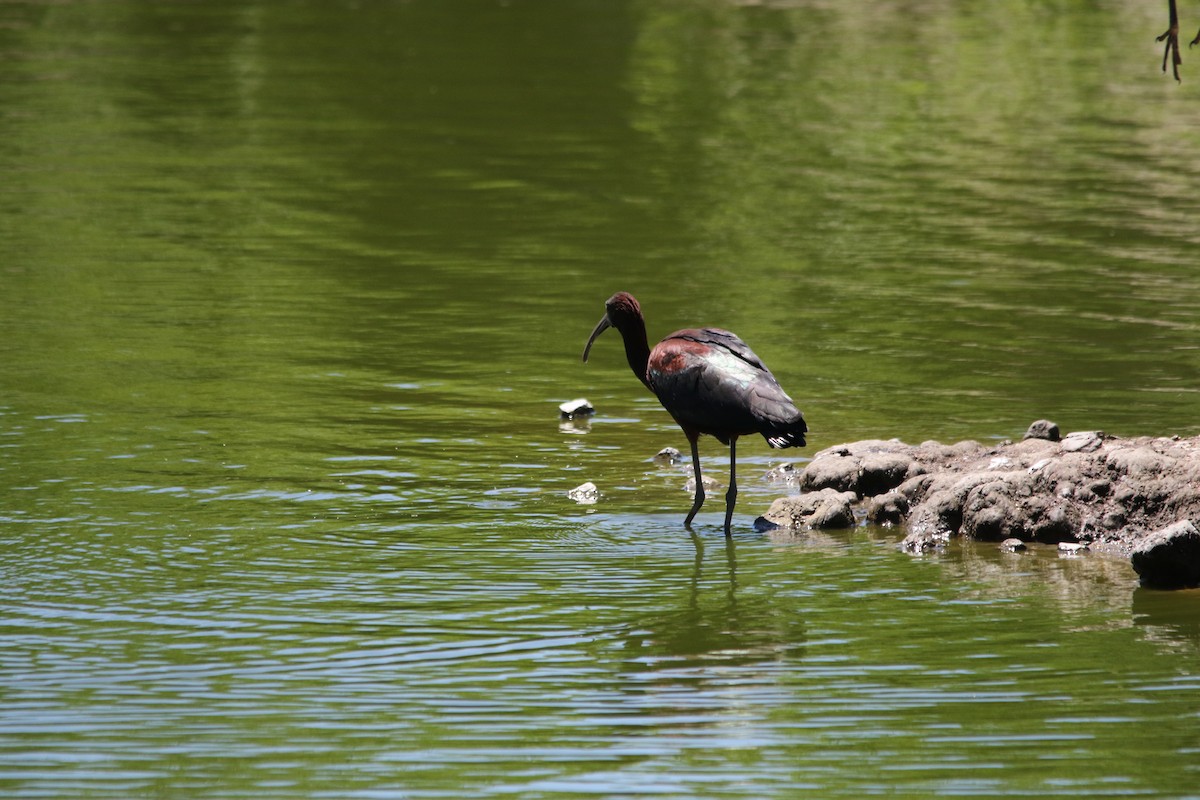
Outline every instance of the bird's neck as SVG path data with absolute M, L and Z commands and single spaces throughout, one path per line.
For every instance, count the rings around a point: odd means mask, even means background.
M 650 351 L 644 321 L 640 319 L 633 319 L 622 326 L 620 330 L 624 343 L 627 360 L 633 372 L 647 388 L 651 388 L 647 378 L 647 373 Z

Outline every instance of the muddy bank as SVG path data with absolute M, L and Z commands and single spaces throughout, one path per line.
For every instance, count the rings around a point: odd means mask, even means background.
M 1200 438 L 1118 438 L 1095 430 L 1061 435 L 1053 422 L 1035 421 L 1022 441 L 989 444 L 967 441 L 949 445 L 931 441 L 914 446 L 895 440 L 869 440 L 831 447 L 817 453 L 811 463 L 799 471 L 784 465 L 771 471 L 770 478 L 798 486 L 802 493 L 775 501 L 758 522 L 759 527 L 814 528 L 850 527 L 863 515 L 874 524 L 902 526 L 907 532 L 901 547 L 914 553 L 943 546 L 953 535 L 998 542 L 1015 549 L 1027 541 L 1057 544 L 1064 548 L 1102 550 L 1128 557 L 1145 585 L 1166 587 L 1200 586 Z

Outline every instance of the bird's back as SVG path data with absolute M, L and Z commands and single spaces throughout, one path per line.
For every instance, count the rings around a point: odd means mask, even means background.
M 646 379 L 664 407 L 682 426 L 712 435 L 726 444 L 732 436 L 760 433 L 772 447 L 802 446 L 807 428 L 801 413 L 766 366 L 740 338 L 728 331 L 715 328 L 677 330 L 659 342 L 650 353 Z

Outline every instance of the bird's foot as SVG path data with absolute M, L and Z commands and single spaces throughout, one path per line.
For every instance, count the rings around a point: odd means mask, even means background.
M 1178 24 L 1172 24 L 1167 31 L 1156 38 L 1156 42 L 1165 42 L 1162 71 L 1166 73 L 1168 61 L 1170 60 L 1175 80 L 1180 83 L 1179 67 L 1182 62 L 1179 50 L 1178 33 Z M 1200 32 L 1192 43 L 1193 44 L 1200 40 Z
M 1199 30 L 1195 38 L 1189 42 L 1189 48 L 1194 46 L 1200 43 L 1200 32 Z

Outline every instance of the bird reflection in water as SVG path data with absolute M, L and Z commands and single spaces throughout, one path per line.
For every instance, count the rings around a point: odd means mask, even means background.
M 704 579 L 703 570 L 706 551 L 703 540 L 692 532 L 695 555 L 687 596 L 678 608 L 653 612 L 635 622 L 622 637 L 625 650 L 624 665 L 632 672 L 674 671 L 676 677 L 684 677 L 689 669 L 700 667 L 737 666 L 776 662 L 799 658 L 804 646 L 805 631 L 799 610 L 790 608 L 778 595 L 754 593 L 739 598 L 735 541 L 727 538 L 722 549 L 727 580 L 724 586 Z M 692 676 L 702 680 L 710 676 L 703 670 Z

